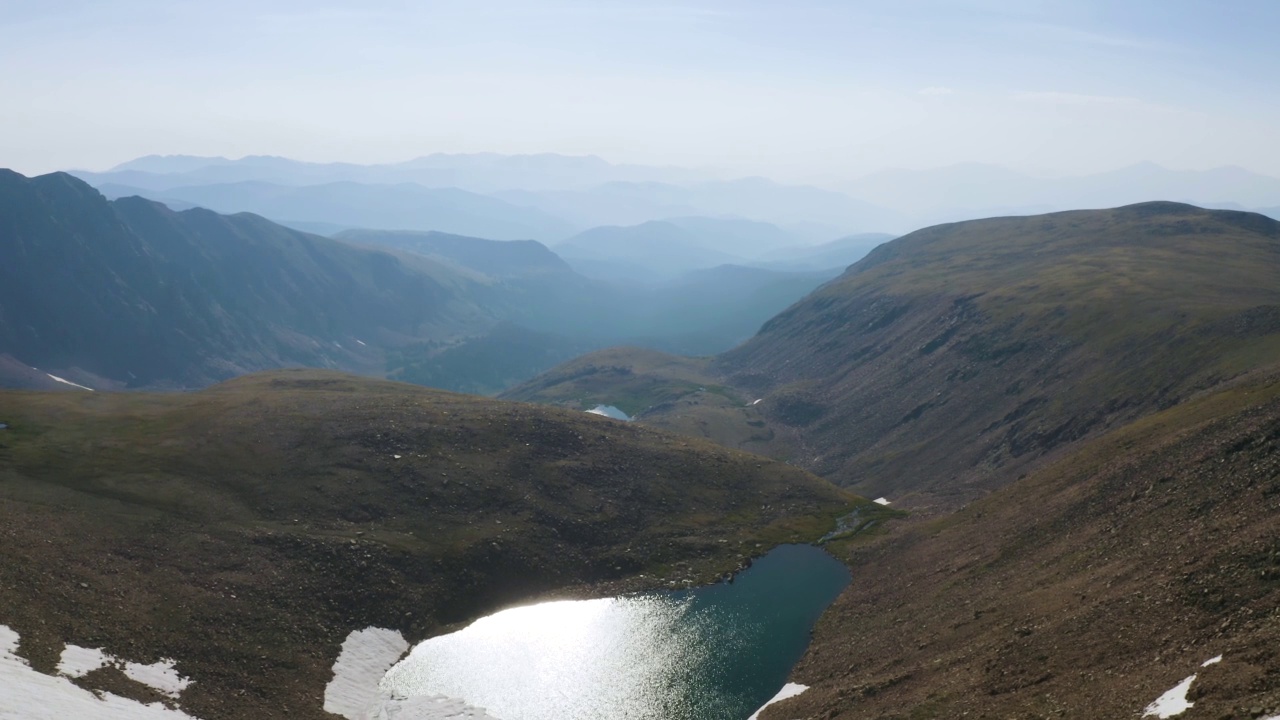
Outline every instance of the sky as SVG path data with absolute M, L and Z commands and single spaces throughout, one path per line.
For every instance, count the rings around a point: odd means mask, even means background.
M 826 184 L 888 168 L 930 168 L 977 161 L 1044 175 L 1086 175 L 1149 160 L 1179 170 L 1233 165 L 1280 177 L 1279 49 L 1280 3 L 1273 0 L 761 0 L 367 0 L 341 3 L 324 0 L 2 0 L 0 9 L 0 165 L 30 174 L 70 168 L 100 170 L 144 154 L 278 155 L 313 161 L 394 162 L 434 152 L 469 152 L 594 154 L 615 162 L 684 166 Z

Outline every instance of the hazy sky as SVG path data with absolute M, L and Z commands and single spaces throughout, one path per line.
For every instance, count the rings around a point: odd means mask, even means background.
M 1280 5 L 1276 0 L 768 0 L 645 1 L 641 0 L 368 0 L 343 4 L 321 0 L 0 0 L 0 164 L 29 174 L 65 168 L 100 169 L 143 154 L 282 155 L 313 161 L 392 162 L 432 152 L 592 152 L 613 161 L 713 167 L 789 180 L 832 181 L 887 167 L 923 168 L 974 160 L 1051 173 L 1097 172 L 1148 159 L 1178 169 L 1233 164 L 1280 176 L 1280 52 L 1276 44 Z

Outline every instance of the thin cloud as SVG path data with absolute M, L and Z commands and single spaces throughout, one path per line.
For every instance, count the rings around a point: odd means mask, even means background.
M 917 91 L 917 94 L 924 96 L 936 97 L 953 95 L 956 91 L 954 89 L 946 87 L 930 86 L 921 89 Z
M 1133 97 L 1098 95 L 1053 91 L 1016 92 L 1013 97 L 1020 101 L 1059 105 L 1130 105 L 1139 104 L 1143 101 Z
M 1021 36 L 1036 35 L 1046 40 L 1076 45 L 1152 52 L 1177 50 L 1176 46 L 1164 41 L 1124 34 L 1107 33 L 1059 24 L 1039 22 L 1020 22 L 1007 25 L 1012 34 Z

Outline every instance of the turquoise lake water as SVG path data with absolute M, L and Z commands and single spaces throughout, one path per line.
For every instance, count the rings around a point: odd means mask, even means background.
M 593 600 L 553 602 L 507 610 L 481 619 L 461 631 L 422 642 L 383 679 L 383 688 L 404 695 L 443 695 L 459 698 L 504 720 L 743 720 L 774 696 L 808 645 L 811 628 L 824 610 L 851 581 L 847 567 L 821 550 L 809 545 L 786 545 L 775 548 L 730 582 L 680 592 L 659 592 Z

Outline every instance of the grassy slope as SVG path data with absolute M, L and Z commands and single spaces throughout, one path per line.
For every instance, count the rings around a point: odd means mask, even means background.
M 802 471 L 706 443 L 576 412 L 494 401 L 317 371 L 284 371 L 251 376 L 188 395 L 4 393 L 0 398 L 6 429 L 0 435 L 0 619 L 21 633 L 24 653 L 40 669 L 51 671 L 64 641 L 99 648 L 139 662 L 172 656 L 196 682 L 184 695 L 183 706 L 206 720 L 234 717 L 321 717 L 319 699 L 340 643 L 349 631 L 371 625 L 397 628 L 418 639 L 503 605 L 539 595 L 707 580 L 735 567 L 762 545 L 823 534 L 857 499 Z
M 1280 347 L 1280 224 L 1257 215 L 1204 210 L 1170 203 L 1152 203 L 1125 208 L 977 221 L 926 229 L 882 246 L 848 273 L 769 322 L 752 342 L 722 357 L 718 368 L 739 383 L 774 392 L 793 391 L 815 408 L 803 419 L 804 433 L 823 453 L 809 465 L 830 477 L 876 492 L 900 493 L 921 488 L 968 498 L 1006 481 L 1045 452 L 1179 401 L 1190 393 L 1269 360 Z
M 1103 718 L 1136 717 L 1148 703 L 1192 673 L 1199 675 L 1190 695 L 1196 706 L 1182 718 L 1254 718 L 1256 708 L 1280 713 L 1280 567 L 1275 540 L 1280 532 L 1280 375 L 1272 371 L 1127 425 L 948 517 L 917 524 L 876 544 L 853 547 L 848 559 L 856 567 L 855 582 L 818 625 L 813 646 L 795 673 L 797 681 L 814 686 L 805 696 L 780 706 L 771 717 L 883 718 L 1028 717 Z M 1200 663 L 1221 653 L 1223 662 L 1202 670 Z
M 681 357 L 642 348 L 620 347 L 596 351 L 567 362 L 532 380 L 502 393 L 501 398 L 589 410 L 599 404 L 616 406 L 643 424 L 688 436 L 709 439 L 722 445 L 787 460 L 798 441 L 788 428 L 767 421 L 761 407 L 753 404 L 754 398 L 720 383 L 709 371 L 710 359 Z

